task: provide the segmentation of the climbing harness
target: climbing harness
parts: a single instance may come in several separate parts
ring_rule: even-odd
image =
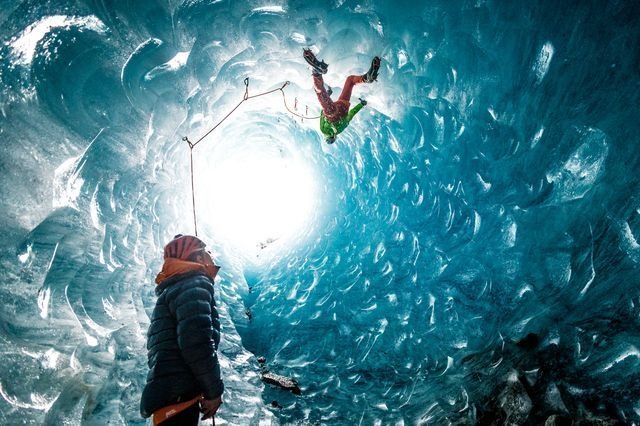
[[[321,116],[308,116],[308,106],[306,106],[305,115],[302,115],[296,112],[298,104],[297,99],[295,97],[294,110],[291,110],[288,106],[284,89],[290,82],[286,81],[278,88],[254,95],[249,96],[249,79],[248,77],[244,79],[245,91],[242,100],[228,113],[201,137],[194,142],[192,142],[186,135],[181,139],[186,142],[190,151],[190,166],[191,182],[192,204],[194,227],[194,235],[197,236],[197,223],[195,199],[194,171],[193,158],[193,149],[217,128],[243,103],[248,100],[280,91],[282,95],[285,108],[289,113],[302,119],[317,119]]]

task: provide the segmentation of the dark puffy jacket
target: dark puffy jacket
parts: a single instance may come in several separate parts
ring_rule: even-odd
[[[201,393],[208,399],[213,399],[221,395],[224,389],[216,352],[220,338],[220,323],[215,304],[213,282],[209,277],[197,272],[166,279],[155,289],[158,297],[149,328],[147,345],[149,371],[146,385],[142,394],[140,411],[143,417],[150,417],[158,408],[191,399]]]

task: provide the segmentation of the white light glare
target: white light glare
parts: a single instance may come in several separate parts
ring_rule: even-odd
[[[310,222],[316,207],[316,185],[311,167],[304,160],[293,155],[283,156],[280,150],[258,150],[246,150],[226,151],[223,156],[220,149],[204,163],[196,166],[196,181],[199,182],[196,196],[203,201],[203,209],[199,209],[199,217],[203,224],[209,225],[215,238],[223,241],[246,255],[251,255],[272,244],[276,246],[285,246],[296,239]]]

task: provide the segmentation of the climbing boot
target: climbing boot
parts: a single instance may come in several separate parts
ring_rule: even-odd
[[[312,68],[312,74],[317,75],[326,74],[328,66],[324,61],[319,61],[310,49],[303,49],[303,56],[305,60]]]
[[[380,58],[377,56],[373,58],[370,69],[367,73],[362,75],[363,81],[367,83],[371,83],[377,80],[378,72],[380,65]]]

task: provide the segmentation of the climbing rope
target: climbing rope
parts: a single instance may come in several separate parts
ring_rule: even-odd
[[[283,89],[289,84],[289,80],[281,87],[282,88],[276,89],[281,91],[283,97],[283,101],[284,105],[288,112],[302,119],[316,119],[320,118],[320,115],[314,116],[308,116],[308,106],[304,106],[306,107],[306,114],[304,115],[299,114],[294,111],[290,109],[287,103],[285,94]],[[297,97],[295,100],[295,104],[294,108],[298,109],[297,108]]]
[[[181,140],[186,141],[190,151],[190,168],[191,182],[192,204],[194,228],[194,235],[198,237],[197,228],[194,176],[193,153],[194,148],[225,121],[241,104],[248,100],[280,91],[283,97],[283,102],[286,110],[290,113],[302,119],[315,119],[320,118],[320,115],[316,116],[308,116],[308,106],[306,106],[306,114],[302,115],[290,109],[287,103],[284,88],[290,84],[290,81],[285,81],[281,87],[268,91],[254,95],[249,96],[249,79],[248,77],[244,79],[245,91],[242,100],[228,113],[210,129],[207,132],[194,142],[190,141],[188,137],[184,136]],[[296,97],[294,109],[297,109],[297,99]]]

